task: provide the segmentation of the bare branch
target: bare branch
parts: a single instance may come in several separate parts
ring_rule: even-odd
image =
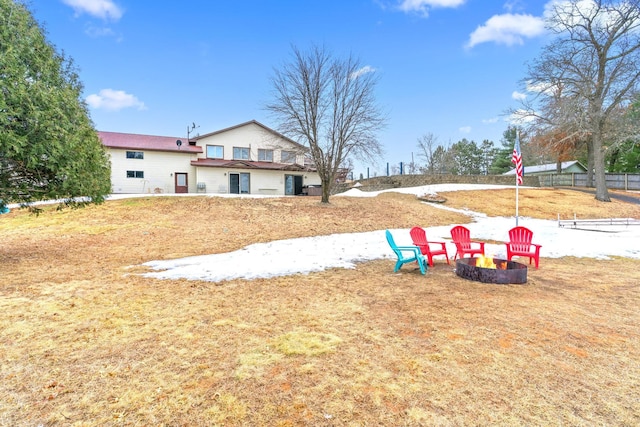
[[[306,53],[293,46],[293,60],[275,72],[272,81],[274,92],[274,101],[265,107],[275,116],[280,132],[308,147],[323,184],[323,202],[328,202],[330,191],[338,171],[346,165],[352,157],[363,159],[376,159],[382,155],[382,147],[377,138],[377,133],[385,124],[386,120],[375,101],[374,92],[378,79],[375,69],[363,65],[352,56],[342,59],[335,58],[322,47],[314,46]]]

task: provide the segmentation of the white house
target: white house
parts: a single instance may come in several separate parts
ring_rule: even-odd
[[[307,189],[320,186],[320,178],[312,165],[305,161],[307,149],[303,146],[254,120],[196,137],[187,142],[184,138],[108,132],[98,132],[110,155],[112,170],[112,193],[223,193],[279,195],[297,195],[306,193]]]

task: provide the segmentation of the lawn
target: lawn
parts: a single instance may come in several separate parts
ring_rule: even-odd
[[[18,210],[0,218],[0,426],[139,426],[154,425],[215,426],[318,426],[597,425],[634,426],[640,423],[640,259],[545,258],[543,246],[540,270],[529,269],[527,285],[490,285],[463,280],[441,259],[425,276],[407,266],[393,274],[394,261],[388,258],[360,264],[355,268],[267,279],[208,282],[143,278],[144,261],[234,251],[252,243],[325,234],[467,223],[470,218],[420,202],[415,196],[390,193],[373,198],[333,197],[327,207],[315,197],[257,199],[152,197],[120,200],[76,210],[46,209],[37,217]],[[640,218],[640,205],[616,201],[601,204],[588,194],[556,189],[520,189],[520,214],[541,219],[627,217]],[[443,193],[447,205],[499,216],[513,216],[513,190]]]

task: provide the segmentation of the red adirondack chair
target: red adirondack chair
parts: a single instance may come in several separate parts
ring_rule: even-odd
[[[445,255],[448,264],[450,263],[445,242],[427,241],[426,232],[422,227],[414,227],[409,231],[414,245],[420,248],[422,254],[426,256],[428,260],[429,266],[433,267],[433,256],[440,255]]]
[[[458,257],[463,258],[468,253],[471,257],[475,254],[484,255],[484,242],[471,241],[470,236],[470,231],[468,228],[459,225],[452,228],[451,233],[452,239],[457,249],[454,260]]]
[[[529,257],[529,265],[534,259],[536,269],[539,267],[539,254],[541,245],[532,243],[533,233],[530,229],[522,226],[518,226],[509,230],[509,237],[510,241],[506,243],[507,259],[510,260],[515,256]]]

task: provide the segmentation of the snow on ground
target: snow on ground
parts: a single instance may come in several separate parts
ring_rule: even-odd
[[[263,278],[320,271],[330,268],[355,268],[356,263],[383,258],[396,259],[386,240],[383,230],[363,233],[351,233],[283,240],[249,245],[240,250],[227,253],[197,256],[172,260],[151,261],[144,264],[154,269],[145,276],[166,279],[189,279],[215,282],[240,278],[248,279]],[[520,217],[517,223],[531,229],[534,233],[534,242],[542,245],[541,258],[554,258],[570,256],[604,259],[614,256],[640,259],[640,226],[630,226],[602,227],[600,232],[558,227],[557,220],[543,220]],[[469,216],[469,223],[465,224],[471,231],[472,240],[491,241],[508,241],[508,229],[516,225],[515,217],[488,217],[481,213],[459,210],[432,203],[433,207],[461,212]],[[419,196],[449,191],[515,188],[511,186],[468,184],[441,184],[417,187],[383,190],[412,194]],[[433,241],[446,241],[450,256],[455,255],[455,247],[449,238],[452,225],[425,228],[429,239]],[[391,229],[397,245],[412,245],[408,229]],[[485,244],[485,255],[506,258],[506,252],[504,244]],[[333,197],[373,197],[381,192],[362,192],[356,188]]]

